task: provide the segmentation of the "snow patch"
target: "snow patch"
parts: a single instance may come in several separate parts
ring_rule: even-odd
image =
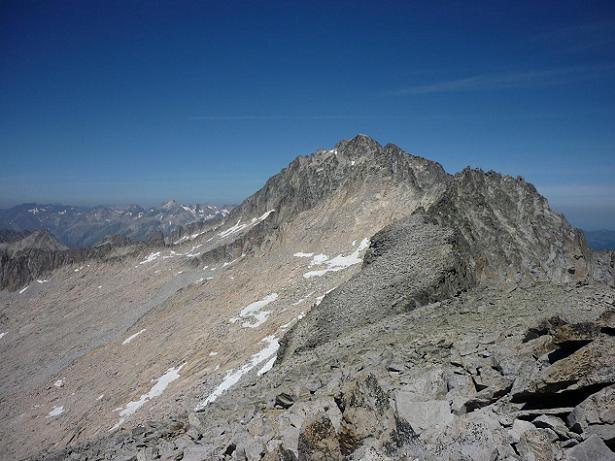
[[[145,329],[143,329],[125,339],[122,343],[122,345],[126,345],[128,344],[134,339],[141,334],[147,330]]]
[[[50,281],[46,279],[37,279],[37,282],[40,284],[48,283]]]
[[[336,272],[360,263],[364,260],[360,254],[361,252],[368,248],[370,241],[369,239],[365,238],[359,244],[355,251],[347,256],[339,255],[331,259],[323,259],[318,262],[315,256],[312,263],[315,265],[325,264],[327,266],[325,269],[314,271],[310,271],[303,274],[303,278],[319,277],[324,275],[329,272]]]
[[[258,220],[259,222],[265,220],[269,215],[275,211],[275,210],[271,209],[273,210],[269,210],[259,217]]]
[[[258,218],[254,218],[248,223],[241,224],[242,218],[239,219],[235,225],[217,234],[222,238],[223,238],[236,233],[240,232],[246,228],[257,223],[264,221],[269,215],[276,210],[269,210],[259,217]]]
[[[314,256],[313,255],[313,253],[298,252],[293,255],[293,256],[298,257],[306,258]]]
[[[239,382],[242,377],[256,367],[276,354],[280,344],[273,334],[264,338],[262,341],[267,343],[266,347],[262,350],[252,355],[248,362],[236,370],[230,370],[225,376],[222,381],[205,400],[201,402],[195,407],[195,411],[203,410],[207,405],[215,401],[219,396]]]
[[[19,294],[23,294],[29,287],[29,286],[30,285],[26,286],[19,291]]]
[[[139,400],[129,402],[123,409],[119,409],[119,414],[120,418],[117,424],[110,429],[110,432],[118,428],[125,421],[127,417],[133,414],[148,401],[159,396],[163,393],[170,383],[176,380],[180,377],[179,372],[185,363],[177,367],[173,367],[168,369],[165,374],[155,380],[156,382],[148,392],[140,396]]]
[[[257,373],[258,376],[261,376],[271,370],[277,358],[277,354],[274,354]]]
[[[54,386],[59,388],[64,386],[64,379],[62,378],[60,379],[59,379],[54,382]]]
[[[304,297],[300,299],[293,303],[291,304],[294,306],[296,306],[306,301],[310,296],[314,294],[314,292],[310,292]]]
[[[142,265],[151,262],[155,261],[160,255],[160,252],[153,252],[145,258],[146,259],[142,261],[138,264]]]
[[[239,312],[239,317],[243,319],[250,317],[253,317],[254,323],[246,322],[242,324],[243,327],[254,328],[258,327],[266,321],[271,311],[267,311],[261,310],[266,306],[276,300],[278,297],[278,293],[271,293],[260,300],[252,303],[247,306]]]
[[[0,334],[0,339],[4,337],[8,332],[3,332],[1,333]]]
[[[328,256],[324,254],[319,254],[314,256],[311,263],[310,262],[310,267],[316,265],[322,264],[324,262],[328,259]]]
[[[240,218],[235,225],[224,231],[219,233],[218,235],[222,238],[224,238],[235,233],[239,232],[248,226],[248,224],[240,224],[241,222],[241,218]]]
[[[229,262],[224,262],[222,267],[224,267],[228,266],[245,257],[245,253],[243,253],[237,258],[236,258]]]
[[[96,399],[96,401],[100,401],[103,397],[104,399],[105,394],[103,394],[99,395]]]
[[[48,413],[47,417],[53,417],[61,415],[64,411],[64,407],[62,406],[54,406],[52,410]]]

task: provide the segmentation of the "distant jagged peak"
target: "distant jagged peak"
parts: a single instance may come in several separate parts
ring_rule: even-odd
[[[35,230],[24,238],[10,244],[11,249],[14,251],[30,249],[38,249],[52,251],[60,251],[68,249],[68,248],[57,240],[55,236],[48,231],[49,230]]]
[[[165,210],[171,209],[178,206],[180,204],[174,199],[170,199],[168,200],[159,207],[162,209],[167,209]]]

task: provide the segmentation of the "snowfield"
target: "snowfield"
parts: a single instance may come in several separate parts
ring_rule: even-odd
[[[326,255],[317,255],[313,257],[312,265],[321,265],[323,264],[327,266],[325,269],[307,272],[303,274],[303,278],[319,277],[324,275],[329,272],[336,272],[345,269],[354,265],[362,263],[363,259],[360,254],[369,247],[370,241],[369,239],[365,238],[360,243],[353,253],[347,256],[339,255],[329,260]]]

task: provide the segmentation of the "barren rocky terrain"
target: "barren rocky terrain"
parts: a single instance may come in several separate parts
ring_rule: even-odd
[[[2,459],[241,460],[615,460],[615,256],[589,250],[581,233],[549,209],[547,201],[522,179],[469,169],[452,176],[438,164],[361,135],[327,150],[298,158],[221,221],[197,227],[173,241],[124,246],[116,242],[102,252],[64,259],[23,279],[11,275],[12,284],[0,293],[0,438]],[[14,264],[17,249],[2,259],[2,271]],[[60,247],[48,254],[66,254]]]

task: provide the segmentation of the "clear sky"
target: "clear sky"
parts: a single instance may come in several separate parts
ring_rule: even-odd
[[[362,132],[442,163],[450,173],[469,165],[526,177],[577,225],[591,229],[615,226],[615,2],[569,1],[331,1],[243,2],[100,0],[50,1],[0,1],[0,207],[28,201],[80,204],[153,204],[172,197],[186,202],[238,203],[299,154],[306,154]]]

